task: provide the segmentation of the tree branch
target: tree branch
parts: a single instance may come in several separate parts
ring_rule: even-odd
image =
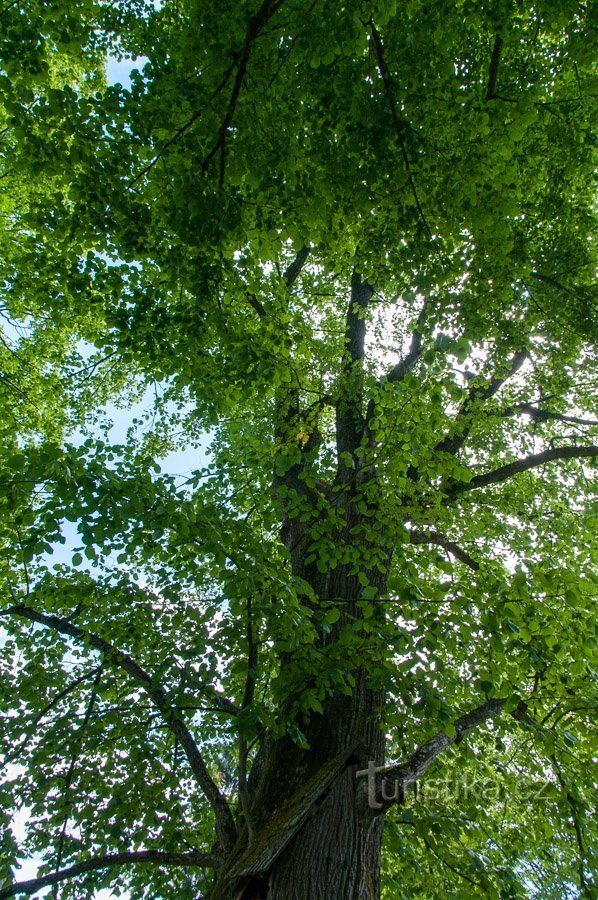
[[[68,795],[71,787],[76,765],[82,748],[84,736],[90,721],[97,698],[98,691],[104,668],[103,662],[97,670],[90,696],[81,725],[74,736],[74,748],[65,780],[63,804],[64,808],[64,814],[62,826],[59,837],[56,856],[55,875],[60,871],[64,849],[64,844],[69,817],[69,799]],[[53,892],[54,900],[58,899],[58,893],[56,885]]]
[[[433,242],[433,236],[422,207],[413,175],[404,139],[405,124],[398,114],[394,83],[384,55],[384,48],[381,37],[373,21],[370,20],[370,31],[376,55],[379,73],[382,79],[398,141],[408,180],[419,216],[429,239]]]
[[[306,262],[310,252],[310,246],[303,246],[298,252],[294,260],[292,261],[283,274],[283,278],[288,288],[291,288],[294,283],[301,272]]]
[[[145,175],[149,173],[170,147],[177,142],[180,137],[199,120],[205,109],[201,109],[193,113],[193,114],[163,145],[157,153],[144,168],[143,168],[128,182],[127,187],[131,188]],[[226,85],[234,69],[235,65],[233,62],[226,71],[222,79],[215,89],[210,99],[211,100],[219,94]]]
[[[252,307],[257,313],[260,318],[266,317],[266,311],[264,307],[254,294],[247,292],[246,295],[247,300]]]
[[[310,247],[305,246],[298,251],[295,257],[283,274],[282,278],[288,288],[290,289],[302,270],[306,262],[310,252]],[[266,309],[253,293],[247,292],[246,297],[249,303],[256,312],[261,319],[267,315]]]
[[[490,64],[486,95],[486,100],[489,101],[496,97],[498,73],[503,45],[503,40],[498,34],[495,38]]]
[[[219,185],[221,189],[224,182],[226,147],[226,142],[228,131],[234,116],[242,85],[246,73],[252,46],[263,28],[285,0],[264,0],[256,14],[249,19],[243,46],[237,57],[237,71],[227,109],[220,126],[217,139],[215,143],[202,162],[202,170],[206,171],[209,164],[216,154],[220,151]]]
[[[413,331],[409,350],[407,354],[383,377],[382,382],[397,383],[403,380],[406,375],[415,367],[421,356],[423,349],[423,335],[421,330],[425,321],[428,309],[428,301],[425,300],[417,320],[415,329]]]
[[[236,839],[236,828],[233,817],[227,802],[210,775],[206,764],[192,735],[184,721],[170,703],[164,690],[140,665],[127,654],[119,650],[99,635],[86,631],[63,617],[42,613],[28,606],[17,604],[2,613],[19,616],[85,643],[103,653],[106,662],[125,671],[145,692],[159,712],[165,724],[178,740],[186,756],[191,769],[197,781],[214,811],[218,838],[223,847],[230,849]]]
[[[339,471],[344,469],[342,454],[347,452],[352,454],[358,447],[362,436],[364,423],[362,407],[363,399],[363,361],[365,354],[366,325],[365,313],[375,289],[354,270],[351,279],[351,288],[350,301],[347,309],[345,325],[345,347],[341,364],[341,372],[339,382],[340,388],[336,408],[336,434],[337,452],[339,459]]]
[[[457,414],[455,422],[456,428],[452,434],[448,434],[444,439],[435,445],[434,450],[452,454],[457,453],[463,446],[469,435],[471,423],[467,421],[475,410],[477,405],[485,402],[496,394],[508,379],[518,372],[529,355],[527,349],[523,349],[514,354],[509,369],[504,376],[494,377],[487,386],[477,386],[472,388]]]
[[[438,733],[419,747],[407,761],[382,767],[375,767],[371,770],[363,770],[357,773],[365,801],[371,776],[375,771],[375,806],[372,806],[370,797],[370,810],[372,815],[379,815],[395,803],[402,802],[405,790],[423,777],[436,758],[451,745],[460,743],[467,734],[501,712],[505,703],[505,699],[493,699],[456,719],[453,724],[454,734],[450,736],[443,732]],[[381,796],[381,785],[383,780],[395,782],[399,789],[390,800]],[[363,779],[363,775],[368,775],[368,780]]]
[[[500,467],[495,470],[475,476],[471,481],[451,485],[445,492],[449,495],[454,495],[474,489],[502,482],[517,474],[543,465],[551,461],[571,459],[594,458],[598,455],[598,446],[565,446],[557,448],[551,448],[540,453],[531,455]]]
[[[573,290],[564,285],[553,276],[549,276],[539,272],[535,271],[530,274],[535,280],[548,285],[562,293],[577,298],[578,294]]]
[[[110,854],[100,857],[90,858],[67,868],[47,875],[14,884],[8,888],[0,890],[0,900],[22,894],[30,895],[45,887],[53,885],[89,872],[128,864],[151,863],[170,866],[194,866],[207,868],[215,866],[216,862],[215,858],[208,854],[202,854],[195,851],[179,854],[155,850],[143,850]]]
[[[551,754],[550,758],[553,768],[567,801],[571,814],[571,819],[575,833],[578,850],[578,863],[579,879],[582,895],[590,900],[594,895],[588,882],[585,871],[585,867],[586,853],[584,845],[583,832],[579,817],[578,803],[571,792],[563,775],[561,767],[555,754]]]
[[[456,543],[437,532],[420,532],[416,530],[409,531],[411,544],[433,544],[441,546],[463,563],[468,566],[474,571],[478,571],[480,567],[478,562],[474,559]]]
[[[569,424],[575,424],[588,427],[598,425],[598,420],[594,419],[585,419],[581,417],[572,416],[538,408],[528,403],[522,403],[522,404],[504,409],[501,414],[505,417],[522,413],[527,415],[535,422],[542,422],[554,420]]]
[[[400,383],[411,370],[415,367],[423,352],[423,336],[422,329],[427,316],[429,302],[425,299],[411,336],[410,346],[406,355],[384,376],[377,383],[377,387],[381,387],[385,383]],[[366,426],[370,434],[370,440],[374,439],[369,424],[375,414],[376,401],[373,397],[369,401],[366,412]]]
[[[28,728],[33,732],[44,717],[51,710],[74,690],[88,679],[94,677],[101,669],[101,664],[74,680],[52,698],[34,718]],[[8,754],[4,757],[3,766],[18,759],[21,752],[31,739],[32,735],[29,734]]]
[[[247,668],[245,688],[241,709],[246,710],[253,702],[255,692],[256,674],[258,663],[258,645],[254,631],[254,622],[251,596],[249,595],[246,602],[247,618]],[[248,843],[252,843],[254,836],[253,820],[247,782],[247,769],[248,747],[246,738],[242,732],[239,739],[239,797],[248,832]]]

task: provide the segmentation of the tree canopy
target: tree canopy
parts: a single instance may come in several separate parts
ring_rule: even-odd
[[[319,797],[336,773],[337,748],[317,746],[318,723],[363,691],[375,692],[375,728],[384,738],[388,777],[401,781],[400,795],[384,804],[383,897],[592,897],[592,720],[595,709],[595,517],[589,476],[595,455],[595,316],[592,254],[595,86],[590,8],[576,0],[457,0],[452,2],[292,0],[113,0],[5,1],[0,11],[0,522],[2,751],[0,898],[54,885],[54,897],[81,897],[107,886],[135,897],[208,896],[226,858],[262,875],[259,848],[275,845],[259,811],[261,769],[273,743],[296,748]],[[120,444],[111,440],[108,405],[141,408]],[[106,83],[106,57],[139,60],[128,87]],[[181,447],[198,456],[185,478],[161,469],[160,460]],[[17,861],[41,858],[40,880],[14,886]],[[9,822],[17,808],[26,808],[26,837],[17,841]],[[298,793],[280,805],[288,811],[307,809]]]

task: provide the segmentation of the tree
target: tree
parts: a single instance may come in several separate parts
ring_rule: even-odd
[[[0,347],[2,556],[4,823],[1,898],[52,888],[54,897],[89,896],[102,885],[140,897],[282,898],[591,897],[591,721],[595,703],[589,470],[594,457],[591,374],[595,334],[591,289],[592,55],[587,7],[571,0],[434,3],[171,0],[167,3],[35,0],[2,8],[2,334]],[[111,441],[103,408],[149,397],[122,444]],[[211,456],[184,479],[161,471],[159,462],[171,449],[206,446]],[[105,55],[141,59],[128,88],[105,84]],[[14,863],[27,856],[44,860],[37,879],[14,881]],[[27,836],[19,844],[9,826],[11,809],[27,808]],[[77,545],[64,563],[51,554],[77,528]]]

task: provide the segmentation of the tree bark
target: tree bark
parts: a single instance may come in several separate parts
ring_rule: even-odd
[[[384,700],[383,692],[370,687],[371,676],[367,664],[354,669],[355,685],[350,696],[337,691],[325,701],[323,714],[313,714],[303,727],[310,747],[302,750],[288,735],[274,742],[268,754],[252,799],[252,814],[256,842],[269,842],[270,850],[260,848],[260,861],[242,867],[249,851],[246,830],[242,832],[237,846],[225,863],[213,895],[214,900],[329,900],[376,900],[380,893],[380,868],[383,815],[374,816],[364,803],[356,773],[372,760],[379,766],[384,763],[384,733],[380,726]],[[337,601],[341,616],[321,646],[336,641],[346,623],[363,615],[356,603],[363,590],[358,577],[343,566],[323,574],[303,565],[296,554],[295,561],[322,601]],[[285,809],[293,810],[293,799],[300,796],[306,785],[337,758],[344,761],[322,792],[315,791],[300,825],[285,820]],[[366,572],[371,583],[383,594],[386,578],[377,570]],[[281,822],[276,834],[267,831],[273,822]]]
[[[330,784],[310,806],[303,821],[285,846],[278,850],[276,840],[287,826],[293,832],[292,822],[286,823],[283,814],[280,832],[273,836],[271,853],[265,852],[266,863],[255,871],[229,880],[228,876],[238,868],[238,856],[234,853],[227,862],[213,896],[219,900],[306,900],[334,898],[353,900],[377,900],[380,890],[380,865],[383,816],[375,816],[359,802],[357,770],[367,767],[368,758],[380,764],[384,756],[384,736],[379,726],[381,694],[368,689],[365,672],[360,672],[353,696],[335,695],[322,715],[315,717],[309,731],[310,748],[304,751],[286,737],[276,743],[267,762],[253,807],[258,836],[304,787],[315,774],[323,770],[338,749],[354,744],[355,748]],[[246,833],[242,833],[240,843],[246,842]]]
[[[379,897],[381,841],[383,820],[381,816],[373,817],[360,814],[356,804],[356,765],[350,765],[335,781],[329,793],[313,815],[298,833],[274,867],[269,876],[265,893],[251,893],[241,895],[255,900],[262,897],[271,900],[306,900],[312,898],[344,898],[355,900],[374,900]]]

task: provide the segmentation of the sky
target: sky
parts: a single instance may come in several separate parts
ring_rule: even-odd
[[[108,58],[106,66],[106,72],[108,83],[113,84],[119,83],[125,88],[129,88],[131,84],[130,73],[133,68],[142,69],[145,63],[149,61],[146,57],[139,57],[134,61],[129,59],[119,60],[112,58]]]

